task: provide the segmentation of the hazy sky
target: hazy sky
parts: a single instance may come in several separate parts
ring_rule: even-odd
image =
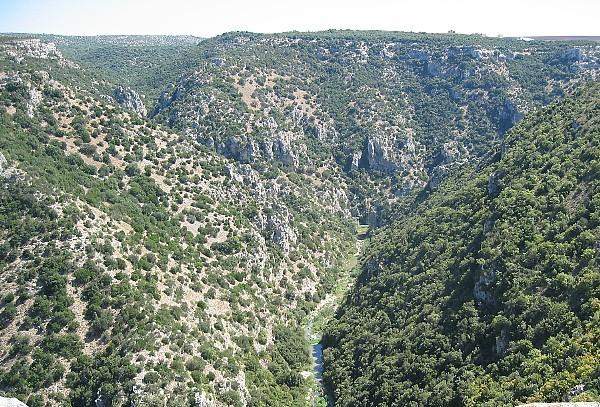
[[[258,32],[276,32],[296,30],[309,31],[337,28],[440,32],[451,30],[463,33],[482,33],[490,35],[520,36],[527,35],[600,35],[600,0],[367,0],[363,1],[351,0],[221,0],[207,1],[157,0],[0,0],[0,32],[24,32],[89,35],[100,34],[186,34],[210,36],[233,30],[244,30]]]

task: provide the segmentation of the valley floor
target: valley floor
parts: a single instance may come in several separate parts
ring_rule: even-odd
[[[323,330],[327,323],[333,316],[337,308],[350,288],[355,278],[355,272],[369,229],[368,225],[359,225],[357,229],[356,244],[356,250],[354,254],[348,258],[348,261],[340,271],[335,289],[325,297],[307,317],[307,321],[305,325],[305,333],[311,347],[310,352],[312,359],[313,372],[312,370],[313,382],[312,391],[309,395],[311,406],[333,406],[333,396],[328,388],[327,389],[322,380],[324,368],[323,346],[321,342]]]

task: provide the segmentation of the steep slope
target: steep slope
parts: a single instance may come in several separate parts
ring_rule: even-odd
[[[364,223],[376,226],[386,222],[389,205],[429,184],[435,187],[453,167],[478,161],[525,113],[562,95],[600,72],[600,52],[594,42],[533,42],[452,34],[425,34],[367,31],[328,31],[316,33],[289,33],[266,35],[247,33],[230,33],[202,41],[193,37],[132,36],[84,37],[40,36],[52,39],[67,56],[94,74],[95,79],[85,87],[150,115],[162,123],[188,134],[210,148],[239,162],[259,165],[275,161],[296,173],[327,167],[332,160],[348,177],[352,213]]]
[[[153,114],[156,119],[196,137],[200,142],[226,156],[241,162],[254,163],[274,160],[296,171],[309,171],[331,157],[349,175],[355,214],[375,227],[389,202],[421,188],[429,182],[437,184],[451,167],[468,162],[476,162],[527,112],[547,103],[582,81],[595,77],[600,70],[600,52],[595,44],[531,42],[475,36],[371,32],[334,31],[308,34],[296,33],[266,35],[231,33],[203,41],[196,48],[198,64],[163,93]]]
[[[600,218],[600,84],[594,83],[572,96],[526,118],[508,134],[504,143],[480,171],[468,171],[447,181],[416,210],[374,235],[361,262],[361,277],[340,309],[325,338],[326,380],[331,384],[338,406],[403,406],[512,406],[520,402],[574,400],[600,400],[600,278],[599,266]]]
[[[451,169],[478,163],[522,116],[596,76],[600,69],[598,48],[590,44],[526,42],[474,36],[368,32],[325,32],[266,35],[232,33],[198,43],[190,37],[4,37],[0,39],[0,162],[2,176],[0,300],[0,394],[19,397],[30,405],[219,405],[286,406],[310,404],[310,362],[302,324],[343,281],[340,274],[356,251],[356,219],[377,227],[388,209],[428,184],[433,191]]]
[[[206,149],[193,138],[162,127],[72,84],[93,82],[85,69],[67,59],[53,46],[42,41],[4,39],[0,44],[0,271],[0,393],[26,401],[30,407],[45,405],[156,405],[185,406],[203,401],[212,405],[304,405],[309,384],[300,373],[310,368],[304,332],[298,325],[332,285],[337,269],[353,249],[353,224],[349,216],[341,172],[296,174],[266,165],[258,169],[228,160]]]

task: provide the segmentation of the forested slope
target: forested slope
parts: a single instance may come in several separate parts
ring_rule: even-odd
[[[115,104],[112,100],[97,98],[93,90],[75,86],[89,83],[89,72],[65,58],[49,44],[37,40],[0,40],[0,395],[20,398],[31,407],[48,405],[89,406],[100,400],[105,405],[188,406],[197,399],[214,406],[265,405],[305,405],[310,383],[300,372],[310,369],[308,349],[300,323],[331,287],[337,270],[354,249],[352,223],[344,208],[344,196],[331,193],[343,183],[340,172],[294,174],[266,165],[259,170],[229,160],[205,148],[192,137],[165,128]]]
[[[365,300],[365,315],[375,315],[377,339],[388,348],[385,322],[375,295],[362,292],[389,274],[402,298],[389,295],[399,313],[388,312],[396,328],[410,322],[397,345],[429,359],[414,359],[409,382],[392,367],[382,375],[355,377],[383,366],[371,340],[354,342],[363,328],[362,303],[349,301],[337,322],[327,344],[338,344],[339,359],[328,364],[341,404],[387,403],[391,393],[397,403],[422,398],[431,404],[461,403],[463,395],[473,401],[514,397],[515,391],[491,367],[505,351],[527,337],[536,348],[546,339],[539,331],[520,337],[519,312],[503,306],[505,256],[503,246],[502,218],[516,225],[523,217],[501,218],[502,210],[520,210],[520,202],[499,204],[511,177],[501,162],[488,162],[509,129],[525,115],[571,92],[600,73],[600,51],[594,43],[542,42],[447,34],[330,31],[274,34],[230,33],[199,42],[197,38],[158,36],[72,37],[17,35],[0,38],[0,394],[25,400],[29,406],[164,405],[303,406],[311,403],[314,386],[303,324],[320,306],[344,290],[356,250],[357,222],[368,223],[372,230],[399,216],[403,220],[374,239],[357,293]],[[558,309],[567,331],[581,329],[595,312],[593,303]],[[566,192],[573,212],[591,200],[595,180],[590,176]],[[468,182],[456,178],[409,215],[397,204],[419,202],[454,171],[462,171]],[[566,284],[594,290],[596,281],[578,282],[588,271],[582,265]],[[353,375],[346,376],[348,346],[354,347],[359,364]],[[589,135],[590,123],[582,112],[571,131]],[[456,340],[446,330],[431,338],[437,320],[448,330],[461,326]],[[504,143],[508,146],[533,124],[530,119]],[[482,176],[468,171],[488,161]],[[467,303],[475,286],[480,303]],[[413,289],[396,276],[420,282]],[[544,297],[560,291],[539,286]],[[390,264],[404,261],[401,274]],[[569,246],[559,246],[572,261]],[[554,210],[561,200],[544,203]],[[528,313],[524,323],[537,327]],[[538,312],[551,308],[542,301]],[[594,338],[580,337],[581,346]],[[436,371],[449,372],[441,380]]]
[[[530,116],[512,130],[487,165],[475,172],[467,171],[447,181],[414,212],[402,215],[398,221],[374,235],[362,260],[362,275],[331,325],[325,339],[326,379],[334,390],[337,406],[464,406],[510,406],[524,401],[600,400],[600,84],[589,85],[574,96]]]

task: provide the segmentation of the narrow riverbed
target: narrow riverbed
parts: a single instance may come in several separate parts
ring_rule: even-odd
[[[321,335],[313,332],[313,322],[311,319],[306,328],[306,335],[311,343],[310,351],[312,359],[312,374],[316,385],[310,396],[312,406],[315,407],[325,407],[323,406],[333,407],[333,396],[327,387],[323,384],[324,361],[323,354],[323,346],[321,343]]]
[[[321,331],[324,325],[333,315],[345,294],[353,283],[354,279],[353,271],[355,270],[362,248],[364,241],[367,236],[368,226],[364,225],[359,225],[356,243],[356,251],[349,260],[347,266],[342,274],[338,279],[339,284],[334,291],[326,296],[308,316],[305,331],[306,337],[311,344],[310,352],[312,357],[313,365],[312,374],[316,384],[310,397],[313,407],[334,407],[334,400],[332,392],[324,385],[323,380],[324,367],[323,346],[321,343],[322,332]]]
[[[324,368],[323,367],[323,347],[320,342],[312,345],[312,354],[314,366],[314,376],[318,383],[322,383],[322,377]]]
[[[314,377],[321,391],[321,394],[317,394],[313,398],[313,406],[325,406],[332,407],[334,406],[333,395],[329,389],[325,385],[322,380],[324,368],[323,365],[324,360],[323,357],[323,345],[319,342],[311,345],[311,350],[313,361],[313,371]]]

